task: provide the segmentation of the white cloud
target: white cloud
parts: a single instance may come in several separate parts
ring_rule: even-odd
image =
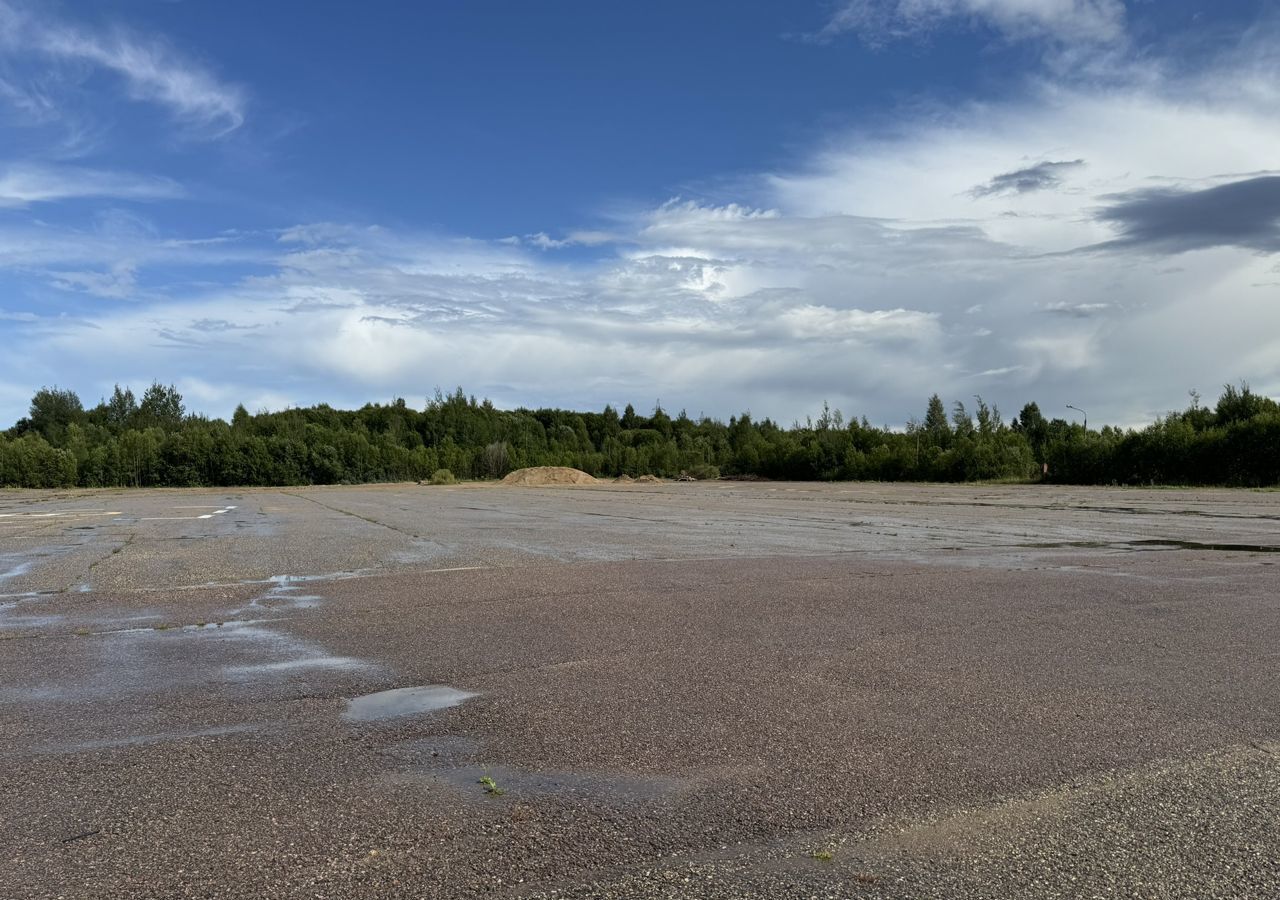
[[[1115,233],[1093,215],[1107,194],[1156,187],[1206,187],[1276,166],[1273,148],[1280,145],[1280,103],[1224,98],[1225,81],[1235,83],[1246,96],[1253,81],[1276,76],[1274,70],[1255,73],[1211,73],[1200,79],[1168,81],[1153,87],[1062,88],[1040,84],[1026,100],[996,105],[971,104],[949,112],[897,124],[894,135],[851,134],[814,159],[807,170],[771,176],[769,201],[793,216],[858,215],[896,222],[901,227],[946,222],[971,224],[992,239],[1032,251],[1055,252],[1105,240]],[[1013,170],[1033,168],[1045,159],[1084,160],[1056,174],[1057,184],[1038,191],[976,194],[971,190]]]
[[[0,0],[0,58],[37,57],[57,65],[94,66],[120,77],[131,99],[159,104],[167,109],[194,134],[216,138],[240,127],[245,118],[246,98],[242,88],[222,81],[203,66],[185,57],[158,39],[147,39],[120,28],[107,32],[97,32],[48,17],[42,7],[22,7]],[[24,88],[7,79],[0,87],[0,94],[33,115],[48,117],[58,103],[47,90]],[[37,84],[48,84],[47,75]]]
[[[626,235],[600,230],[582,229],[568,232],[564,238],[556,238],[545,232],[538,232],[521,236],[513,235],[498,240],[499,244],[511,246],[531,246],[543,251],[556,250],[572,247],[596,247],[608,244],[622,243],[627,240]]]
[[[147,176],[79,167],[26,163],[19,163],[0,168],[0,207],[24,207],[32,204],[78,198],[108,198],[142,200],[172,199],[182,195],[182,188],[175,182],[164,177]]]
[[[53,286],[66,290],[81,292],[112,299],[128,299],[134,296],[137,288],[136,275],[136,265],[131,261],[119,261],[103,271],[53,271],[48,273]]]
[[[796,338],[802,340],[848,340],[852,338],[900,338],[910,340],[936,337],[938,314],[902,309],[867,311],[859,309],[838,309],[807,304],[786,309],[777,316],[778,322]]]
[[[890,133],[863,131],[834,137],[802,165],[759,177],[756,188],[716,202],[671,201],[595,229],[551,231],[501,243],[336,223],[309,223],[277,233],[175,238],[121,221],[106,234],[44,228],[0,229],[0,268],[82,289],[113,290],[92,278],[129,259],[128,278],[151,284],[161,272],[178,286],[72,320],[16,305],[3,330],[19,338],[0,366],[4,383],[66,382],[66,360],[106,382],[181,377],[210,412],[227,414],[239,398],[350,404],[399,395],[414,399],[455,383],[504,403],[586,406],[632,402],[727,416],[744,408],[788,421],[827,400],[851,414],[901,424],[936,390],[950,400],[979,393],[1011,412],[1032,398],[1054,416],[1069,402],[1089,408],[1091,422],[1138,423],[1183,402],[1189,387],[1211,394],[1219,383],[1242,376],[1263,392],[1280,393],[1280,304],[1276,303],[1276,256],[1231,246],[1211,246],[1177,255],[1153,246],[1080,251],[1118,234],[1100,211],[1144,188],[1200,190],[1273,170],[1280,134],[1276,69],[1267,53],[1243,53],[1228,66],[1174,78],[1154,65],[1090,85],[1036,85],[1019,100],[966,105],[942,114],[900,119]],[[183,266],[200,269],[208,284],[177,283]],[[597,247],[593,254],[556,252],[569,243]]]
[[[837,10],[820,34],[826,38],[845,32],[855,32],[873,44],[927,32],[949,21],[964,24],[979,23],[996,30],[1011,39],[1049,39],[1060,42],[1108,43],[1122,40],[1125,30],[1125,7],[1122,0],[846,0]]]

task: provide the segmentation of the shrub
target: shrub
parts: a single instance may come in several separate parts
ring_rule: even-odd
[[[435,485],[451,485],[456,483],[456,479],[453,473],[448,469],[441,468],[436,470],[432,475],[430,479],[430,484]]]

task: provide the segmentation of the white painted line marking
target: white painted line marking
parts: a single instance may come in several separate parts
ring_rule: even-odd
[[[230,506],[217,509],[212,513],[206,513],[195,516],[153,517],[142,517],[141,520],[146,521],[163,521],[186,520],[206,520],[229,511],[238,508],[234,506]],[[207,506],[201,506],[197,507],[187,507],[185,508],[203,509],[212,508]],[[185,507],[174,507],[177,508],[183,508]]]
[[[69,517],[116,516],[123,514],[119,512],[94,510],[90,511],[76,511],[33,513],[0,513],[0,518],[46,518]]]

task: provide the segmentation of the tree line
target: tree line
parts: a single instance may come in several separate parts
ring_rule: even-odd
[[[154,383],[140,397],[119,386],[95,407],[85,408],[75,392],[47,386],[33,395],[28,416],[0,435],[0,485],[26,487],[271,486],[425,480],[442,469],[468,479],[497,478],[516,468],[538,465],[573,466],[597,476],[732,477],[796,480],[1033,481],[1085,484],[1166,484],[1264,486],[1280,484],[1280,404],[1241,385],[1228,385],[1212,408],[1193,394],[1191,406],[1140,429],[1090,428],[1058,418],[1048,419],[1030,402],[1010,422],[978,396],[972,409],[956,402],[949,411],[936,394],[904,429],[877,427],[824,406],[820,416],[786,427],[745,413],[728,421],[669,414],[658,406],[646,417],[628,405],[621,414],[609,405],[600,413],[545,409],[500,410],[461,391],[435,394],[420,411],[399,400],[344,412],[325,405],[251,414],[240,405],[229,422],[188,413],[176,388]]]

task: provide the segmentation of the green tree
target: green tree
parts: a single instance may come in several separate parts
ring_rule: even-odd
[[[167,430],[176,428],[181,424],[185,412],[181,395],[173,385],[165,386],[156,381],[144,392],[137,414],[140,426],[145,428],[156,427]]]
[[[946,447],[949,443],[951,435],[951,428],[947,418],[944,403],[936,392],[929,399],[923,425],[924,432],[928,437],[930,443],[939,447]]]
[[[31,401],[28,417],[29,429],[39,433],[48,441],[55,444],[59,443],[65,435],[67,427],[73,423],[82,422],[85,417],[82,404],[75,391],[59,389],[55,386],[42,388],[35,393]]]

